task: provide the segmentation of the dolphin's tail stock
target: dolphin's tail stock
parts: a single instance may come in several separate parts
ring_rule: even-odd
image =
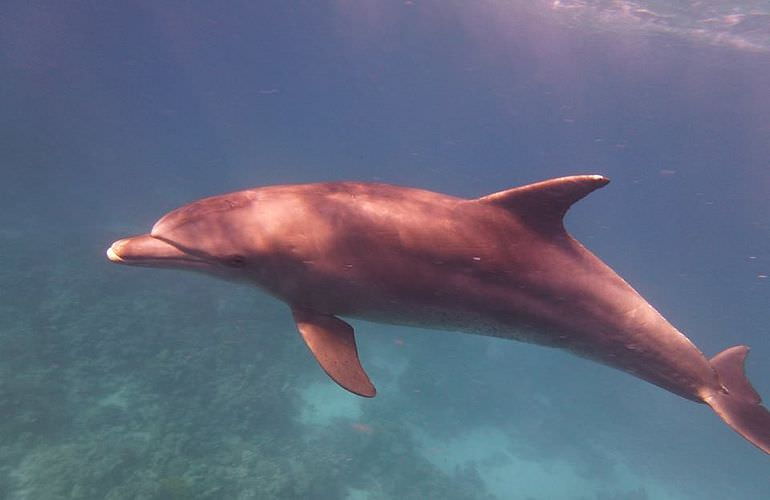
[[[770,454],[770,411],[762,405],[761,398],[751,385],[744,372],[744,362],[749,350],[747,346],[740,345],[726,349],[712,358],[709,362],[717,372],[722,383],[726,390],[713,393],[704,398],[705,402],[734,430],[750,442],[766,453]]]

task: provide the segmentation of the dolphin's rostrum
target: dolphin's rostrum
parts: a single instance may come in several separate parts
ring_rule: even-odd
[[[766,453],[770,453],[770,414],[742,371],[748,347],[731,347],[710,360],[618,275],[566,232],[561,219],[572,204],[610,181],[599,175],[582,175],[544,181],[469,200],[423,190],[382,184],[345,182],[264,187],[203,199],[170,212],[157,222],[150,233],[116,241],[107,252],[109,260],[123,264],[187,269],[254,284],[290,305],[299,331],[324,371],[341,386],[358,395],[372,397],[376,391],[359,361],[352,327],[338,316],[356,317],[379,322],[468,332],[558,347],[627,372],[688,399],[710,405],[729,426]]]

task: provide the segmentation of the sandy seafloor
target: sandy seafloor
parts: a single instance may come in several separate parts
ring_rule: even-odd
[[[503,340],[354,321],[361,358],[379,392],[376,398],[362,400],[329,381],[301,342],[286,306],[256,290],[181,272],[123,268],[107,263],[103,251],[118,237],[145,232],[162,213],[196,198],[255,185],[340,179],[394,182],[470,197],[553,176],[601,172],[614,181],[576,206],[566,220],[570,231],[623,275],[709,355],[738,342],[753,346],[747,372],[761,394],[770,399],[770,98],[769,15],[754,1],[724,9],[717,3],[700,1],[693,12],[646,2],[534,2],[531,9],[514,2],[481,1],[472,9],[462,2],[234,2],[228,7],[202,3],[13,2],[0,19],[0,283],[0,500],[351,499],[760,500],[770,493],[770,459],[728,429],[710,410],[614,370],[553,350]]]

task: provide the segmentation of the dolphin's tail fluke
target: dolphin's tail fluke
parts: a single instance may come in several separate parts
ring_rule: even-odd
[[[740,345],[729,348],[716,355],[710,361],[726,390],[717,392],[704,397],[705,402],[734,430],[750,442],[766,453],[770,454],[770,411],[762,405],[761,398],[751,385],[744,372],[744,362],[749,350],[747,346]]]

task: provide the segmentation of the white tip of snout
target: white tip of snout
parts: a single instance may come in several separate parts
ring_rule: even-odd
[[[119,263],[124,261],[115,251],[113,248],[114,244],[107,250],[106,254],[108,259],[112,262],[114,262]]]

